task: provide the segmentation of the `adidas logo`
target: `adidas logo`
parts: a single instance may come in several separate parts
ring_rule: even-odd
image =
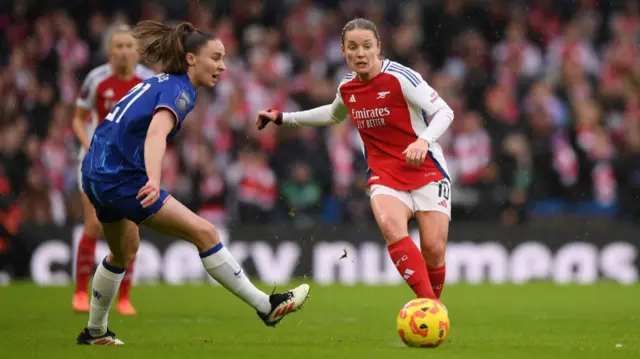
[[[351,103],[355,103],[356,101],[355,96],[352,94],[350,97],[349,102]]]
[[[404,273],[403,278],[406,280],[410,278],[410,277],[414,272],[414,271],[410,269],[406,269]]]
[[[446,200],[443,200],[439,202],[438,205],[443,207],[446,208],[448,207]]]

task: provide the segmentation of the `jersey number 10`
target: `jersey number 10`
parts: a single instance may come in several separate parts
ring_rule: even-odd
[[[440,197],[446,198],[444,199],[449,200],[450,194],[450,186],[448,181],[444,180],[443,180],[438,183],[439,186],[438,195]]]
[[[135,101],[145,92],[151,87],[151,83],[140,83],[135,86],[121,99],[118,102],[115,106],[111,111],[105,118],[105,119],[109,121],[113,121],[118,124],[124,114]],[[129,101],[121,112],[120,111],[122,105],[124,105],[125,101],[134,94],[136,95]]]

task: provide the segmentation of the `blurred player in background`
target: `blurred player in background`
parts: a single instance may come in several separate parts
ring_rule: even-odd
[[[139,64],[138,46],[129,26],[124,25],[115,29],[111,35],[108,48],[109,62],[92,70],[83,82],[81,93],[76,102],[76,110],[73,118],[72,127],[82,147],[79,156],[81,162],[90,145],[90,139],[97,125],[102,122],[115,103],[126,94],[128,90],[142,81],[154,75],[152,71]],[[73,298],[72,305],[74,310],[80,312],[89,312],[89,299],[87,291],[88,284],[94,267],[96,245],[101,233],[101,228],[94,209],[86,195],[82,193],[84,220],[83,233],[79,243],[76,261],[76,288]],[[117,308],[120,313],[126,315],[135,315],[135,310],[130,301],[130,290],[132,283],[133,261],[129,266],[122,282]],[[90,113],[90,124],[86,124],[87,115]],[[79,168],[79,185],[81,185],[81,173]]]
[[[77,344],[100,345],[122,343],[107,326],[108,313],[124,275],[125,269],[134,258],[139,246],[139,225],[144,225],[157,232],[187,240],[196,246],[205,269],[216,281],[257,310],[258,315],[267,326],[274,326],[287,314],[297,311],[308,297],[309,286],[304,284],[288,292],[269,295],[256,288],[245,275],[241,267],[222,243],[214,225],[194,213],[160,188],[162,162],[166,151],[167,141],[173,139],[180,129],[184,119],[194,106],[197,89],[202,86],[213,88],[225,68],[224,61],[225,50],[222,42],[209,32],[195,29],[189,22],[170,27],[154,21],[143,21],[136,26],[135,35],[141,42],[143,55],[152,63],[163,63],[164,72],[135,86],[116,104],[97,128],[82,164],[82,187],[95,209],[111,252],[99,265],[94,276],[88,326],[77,337]]]
[[[341,122],[350,117],[360,134],[363,152],[368,164],[367,183],[374,215],[388,246],[389,254],[398,271],[419,298],[440,299],[445,278],[445,251],[451,212],[450,180],[442,150],[436,141],[449,127],[454,117],[452,110],[422,78],[420,74],[393,61],[380,59],[381,40],[375,24],[365,19],[355,19],[346,24],[342,33],[342,52],[351,71],[340,83],[336,98],[332,104],[305,111],[285,113],[272,110],[260,111],[256,123],[261,129],[269,122],[291,126],[325,126]],[[413,242],[408,233],[408,223],[414,217],[419,227],[421,251]]]

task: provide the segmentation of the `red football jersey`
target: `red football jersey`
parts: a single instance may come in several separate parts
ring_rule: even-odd
[[[88,74],[83,83],[80,95],[76,101],[77,106],[91,111],[91,123],[88,129],[90,138],[93,131],[98,124],[102,122],[113,106],[134,86],[144,80],[155,75],[152,71],[141,65],[137,65],[134,75],[131,79],[124,81],[118,78],[113,72],[110,64],[104,64],[94,69]]]
[[[426,130],[428,125],[428,117],[440,109],[448,106],[438,95],[436,91],[427,84],[418,73],[395,62],[384,60],[380,74],[366,82],[360,81],[354,73],[347,75],[340,84],[336,100],[346,107],[349,116],[359,132],[361,138],[363,152],[369,166],[367,185],[379,184],[398,190],[406,191],[416,189],[432,182],[448,178],[446,165],[441,147],[435,142],[430,143],[428,156],[422,166],[416,167],[406,164],[406,157],[402,152]]]

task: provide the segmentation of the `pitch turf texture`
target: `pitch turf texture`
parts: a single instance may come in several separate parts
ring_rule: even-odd
[[[193,286],[141,286],[133,289],[132,296],[139,313],[136,317],[123,317],[112,311],[110,315],[110,326],[126,344],[119,347],[88,347],[75,345],[76,336],[86,323],[88,315],[71,312],[71,287],[40,287],[30,284],[14,284],[0,289],[0,358],[247,358],[331,358],[373,358],[396,359],[423,358],[536,358],[599,358],[640,358],[640,286],[621,286],[610,282],[591,286],[558,286],[548,283],[537,283],[523,286],[457,285],[446,286],[443,299],[450,312],[451,330],[446,342],[436,349],[414,349],[404,347],[395,331],[396,313],[412,296],[406,287],[326,286],[312,285],[311,297],[303,310],[285,318],[276,329],[265,327],[251,309],[221,288],[207,285]]]

